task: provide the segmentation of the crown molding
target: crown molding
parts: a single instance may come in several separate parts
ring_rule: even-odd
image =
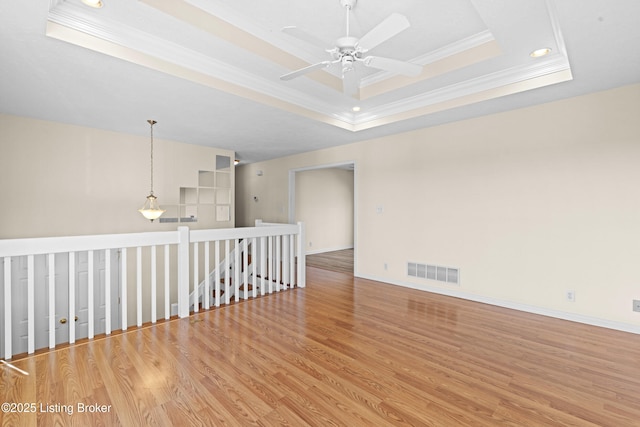
[[[369,109],[366,113],[361,113],[353,123],[357,125],[420,108],[448,102],[454,99],[461,98],[506,86],[569,70],[571,70],[567,58],[559,54],[551,55],[547,60],[529,65],[522,65],[488,74],[436,89],[397,101]]]

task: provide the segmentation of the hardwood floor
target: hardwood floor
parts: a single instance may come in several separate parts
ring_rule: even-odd
[[[348,274],[308,267],[306,288],[296,289],[197,314],[188,319],[175,320],[11,362],[29,376],[0,364],[0,401],[14,404],[35,403],[35,413],[0,413],[2,426],[96,425],[115,426],[171,425],[344,426],[414,425],[419,426],[640,426],[640,336],[593,327],[360,279]],[[79,403],[104,405],[102,412],[80,412]]]
[[[333,251],[310,255],[306,255],[306,266],[341,272],[350,273],[354,273],[354,249],[347,249],[343,250]]]

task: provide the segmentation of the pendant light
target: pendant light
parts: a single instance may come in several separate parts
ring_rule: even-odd
[[[150,194],[147,196],[145,204],[143,206],[139,211],[144,217],[152,222],[156,219],[160,217],[165,211],[159,207],[156,197],[153,192],[153,125],[157,123],[155,120],[146,120],[150,124],[151,130],[151,149],[150,151],[151,167]]]

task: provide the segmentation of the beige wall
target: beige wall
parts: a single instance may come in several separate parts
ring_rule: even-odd
[[[357,275],[379,280],[535,312],[640,332],[640,313],[632,312],[632,299],[640,299],[640,243],[640,84],[595,94],[305,154],[242,166],[237,171],[237,222],[250,224],[256,217],[271,221],[287,219],[288,170],[355,160]],[[461,268],[460,286],[406,276],[407,261]],[[268,203],[253,206],[247,196],[256,192],[272,200]],[[575,291],[576,302],[565,301],[566,290]]]
[[[307,253],[318,253],[349,248],[353,248],[354,234],[353,226],[354,218],[354,171],[336,168],[323,168],[314,170],[300,171],[295,174],[295,222],[301,221],[305,223],[305,247]]]
[[[3,207],[0,211],[0,238],[11,238],[174,230],[178,224],[162,224],[145,220],[137,210],[142,206],[149,192],[150,178],[150,149],[149,136],[137,136],[0,114],[0,202]],[[198,170],[214,170],[216,154],[234,157],[234,152],[161,139],[157,137],[161,132],[160,123],[155,125],[154,152],[154,191],[162,207],[179,204],[179,187],[198,187]],[[211,218],[201,217],[197,223],[188,224],[191,228],[234,227],[234,213],[232,209],[231,222],[218,224]],[[142,134],[149,129],[144,120],[141,124]],[[235,177],[232,169],[232,191]]]

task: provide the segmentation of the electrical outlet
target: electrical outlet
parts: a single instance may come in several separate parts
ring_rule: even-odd
[[[567,290],[565,293],[565,297],[566,301],[573,302],[575,302],[575,291],[571,290]]]
[[[640,300],[633,300],[633,311],[638,312],[640,312]]]
[[[385,271],[388,270],[388,264],[386,263],[385,262],[383,266]]]

